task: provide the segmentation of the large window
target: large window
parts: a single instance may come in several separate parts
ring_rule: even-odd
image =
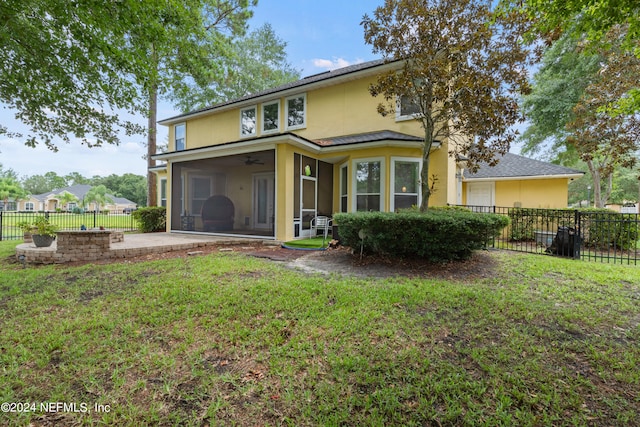
[[[381,211],[385,208],[382,193],[384,187],[384,163],[383,159],[363,159],[354,161],[353,169],[355,193],[354,202],[356,211]]]
[[[306,127],[306,96],[307,95],[303,94],[292,97],[286,99],[286,108],[287,116],[286,129],[291,130],[298,129]]]
[[[262,105],[262,132],[266,134],[276,132],[279,130],[279,116],[280,104],[279,100],[274,102],[268,103]]]
[[[420,176],[420,160],[408,158],[392,158],[391,177],[391,187],[392,191],[391,204],[391,210],[395,211],[399,209],[406,209],[419,204],[420,200],[419,196],[420,192],[419,180]]]
[[[242,109],[240,112],[240,132],[242,137],[247,137],[256,135],[257,129],[257,110],[256,105],[248,108]]]
[[[186,126],[183,122],[182,124],[179,124],[175,125],[174,129],[175,135],[175,150],[177,151],[181,151],[185,149],[186,131]]]

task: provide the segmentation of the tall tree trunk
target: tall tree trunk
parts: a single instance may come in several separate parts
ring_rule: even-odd
[[[147,149],[147,163],[148,169],[157,166],[156,165],[156,161],[151,157],[156,154],[157,144],[157,101],[158,93],[157,84],[154,82],[149,90],[149,111],[148,126]],[[147,175],[147,206],[157,206],[157,183],[156,174],[148,170]]]
[[[423,161],[421,175],[421,184],[422,200],[420,206],[420,212],[427,212],[429,205],[429,199],[431,195],[431,189],[429,185],[430,156],[430,153],[433,141],[432,138],[432,130],[427,130],[425,127],[425,140],[423,150]]]
[[[422,114],[421,120],[424,131],[423,160],[421,175],[421,186],[422,198],[420,206],[420,211],[425,212],[428,210],[430,197],[432,192],[429,183],[430,160],[431,150],[433,143],[435,125],[432,116],[432,93],[430,89],[428,94],[424,95],[420,103],[420,107]]]
[[[594,203],[597,208],[601,207],[601,182],[600,171],[595,166],[593,160],[589,160],[586,162],[592,176],[593,182],[593,191]],[[588,207],[592,207],[590,200],[588,202]]]

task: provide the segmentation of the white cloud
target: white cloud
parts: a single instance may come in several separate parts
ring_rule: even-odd
[[[346,67],[350,65],[357,64],[364,62],[362,59],[357,59],[354,61],[349,61],[343,58],[335,58],[331,59],[332,60],[326,59],[319,59],[321,58],[313,59],[312,62],[313,66],[331,71],[337,69]]]

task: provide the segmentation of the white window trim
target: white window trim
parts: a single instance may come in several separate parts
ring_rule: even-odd
[[[391,157],[390,180],[390,211],[393,212],[395,211],[395,163],[398,162],[410,162],[418,164],[418,178],[416,183],[418,192],[416,193],[397,193],[400,194],[413,195],[417,195],[417,205],[420,206],[422,196],[421,191],[422,187],[421,185],[422,159],[413,157]]]
[[[174,145],[175,151],[182,151],[186,149],[186,124],[187,123],[183,122],[182,123],[178,123],[174,125]],[[179,126],[184,126],[184,132],[183,145],[182,149],[178,149],[177,141],[178,139],[176,138],[177,130]]]
[[[25,202],[25,211],[34,211],[35,209],[35,204],[32,202]]]
[[[304,94],[299,94],[285,98],[285,112],[284,110],[285,115],[284,120],[285,118],[285,130],[293,130],[306,128],[307,118],[307,98],[306,93],[302,93]],[[289,126],[288,122],[289,114],[288,101],[292,99],[296,99],[297,98],[303,98],[303,123],[298,125]]]
[[[253,137],[257,135],[258,123],[258,116],[257,105],[253,105],[245,108],[240,109],[240,113],[239,130],[241,138],[246,138]],[[243,118],[243,112],[253,110],[256,123],[254,129],[252,133],[243,133],[243,128],[242,124]]]
[[[280,100],[268,102],[261,104],[262,127],[261,130],[262,134],[270,134],[279,132],[280,130],[281,109]],[[277,105],[278,110],[278,114],[277,125],[275,129],[268,130],[264,129],[266,122],[264,118],[265,111],[265,107],[272,105]]]
[[[357,191],[357,163],[370,162],[380,162],[381,175],[380,176],[380,211],[385,212],[386,190],[385,184],[386,170],[385,157],[373,157],[371,158],[363,158],[353,159],[351,163],[352,197],[352,212],[357,212],[357,198],[359,194]],[[375,194],[373,193],[365,193],[368,194]]]

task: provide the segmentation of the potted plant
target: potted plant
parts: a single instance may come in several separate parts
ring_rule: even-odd
[[[58,226],[50,223],[47,218],[43,216],[40,216],[35,218],[34,224],[34,228],[32,238],[34,243],[36,247],[48,247],[52,244],[56,237],[56,231],[58,230]]]
[[[32,236],[34,228],[34,225],[28,221],[22,221],[16,224],[16,226],[20,228],[23,232],[23,239],[25,243],[30,243],[34,240],[32,240]]]

